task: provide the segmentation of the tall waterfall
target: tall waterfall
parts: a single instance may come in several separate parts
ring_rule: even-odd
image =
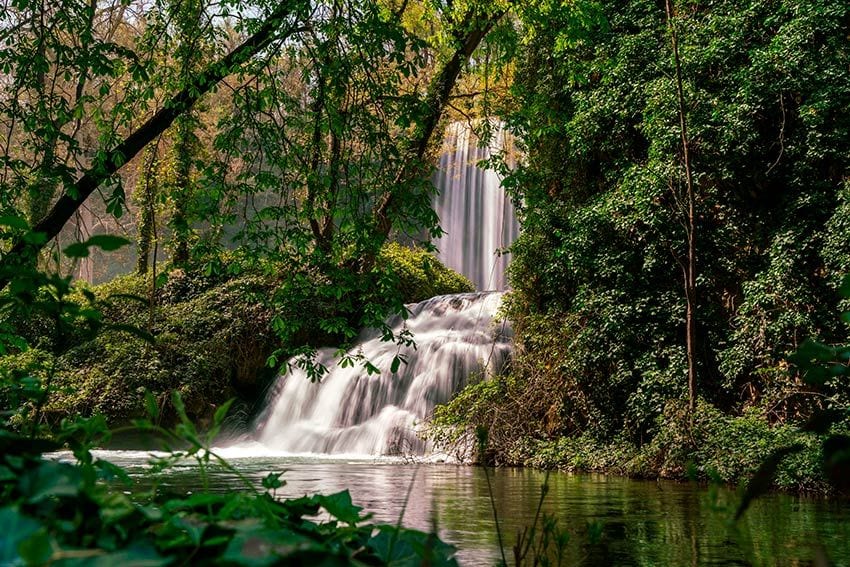
[[[319,384],[310,381],[303,370],[295,369],[278,378],[258,419],[255,440],[267,448],[287,453],[420,454],[429,449],[417,433],[417,425],[430,416],[436,405],[447,402],[477,372],[495,373],[501,370],[511,351],[511,330],[507,322],[495,320],[502,294],[496,291],[438,297],[410,306],[407,320],[396,316],[387,322],[396,335],[405,330],[412,333],[416,348],[383,341],[376,330],[365,330],[348,356],[362,356],[381,371],[370,376],[361,364],[341,366],[333,348],[320,350],[317,362],[329,369]],[[436,241],[441,261],[470,278],[479,290],[504,290],[506,258],[498,256],[496,251],[510,245],[519,234],[514,209],[495,171],[478,168],[478,162],[506,149],[508,138],[501,123],[494,121],[490,144],[482,148],[470,125],[456,122],[447,128],[443,154],[434,181],[439,193],[433,204],[446,234]],[[408,362],[392,372],[392,362],[398,355]]]
[[[492,134],[489,145],[479,148],[479,140],[468,122],[454,122],[447,127],[444,148],[434,180],[438,193],[433,203],[445,234],[435,242],[439,252],[438,256],[443,263],[468,277],[479,290],[504,290],[506,286],[505,270],[507,263],[507,257],[497,255],[497,251],[511,245],[518,235],[519,227],[513,206],[501,185],[501,179],[495,171],[479,168],[477,163],[508,148],[508,135],[501,122],[492,121]]]
[[[334,356],[335,349],[320,350],[318,361],[330,369],[319,384],[311,383],[302,370],[295,370],[280,377],[270,393],[266,409],[260,417],[256,440],[268,448],[288,453],[405,454],[422,454],[427,448],[416,432],[417,424],[430,415],[436,405],[447,401],[478,371],[497,372],[509,357],[511,330],[506,322],[494,320],[501,300],[502,293],[471,293],[436,297],[408,307],[410,316],[405,320],[397,316],[387,321],[396,334],[405,329],[413,333],[416,349],[384,341],[374,329],[363,332],[351,354],[359,353],[382,371],[370,376],[359,363],[343,369]],[[391,371],[392,359],[399,353],[409,362],[400,366],[394,375]]]

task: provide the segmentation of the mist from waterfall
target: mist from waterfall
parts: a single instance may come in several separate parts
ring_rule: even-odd
[[[509,257],[497,254],[515,241],[520,231],[514,207],[502,186],[499,174],[495,170],[478,168],[478,162],[504,151],[510,157],[510,137],[501,121],[490,120],[491,132],[489,143],[482,147],[469,122],[452,122],[446,130],[442,154],[433,181],[438,192],[433,204],[445,234],[434,242],[438,249],[438,257],[444,264],[468,277],[478,290],[505,290],[507,284],[505,272]]]

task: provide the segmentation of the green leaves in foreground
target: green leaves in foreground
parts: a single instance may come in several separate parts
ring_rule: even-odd
[[[355,505],[348,491],[277,501],[268,490],[283,485],[279,477],[265,483],[267,492],[248,485],[244,490],[221,493],[202,491],[186,496],[157,491],[129,496],[116,480],[127,477],[119,467],[90,458],[76,463],[62,462],[23,451],[5,452],[0,463],[0,491],[4,496],[4,506],[0,508],[0,565],[40,565],[59,561],[72,565],[116,565],[156,566],[170,564],[218,564],[248,566],[292,564],[327,565],[414,565],[455,566],[454,548],[440,541],[435,535],[384,525],[369,525],[361,507]],[[13,434],[5,430],[6,448],[25,447],[25,443],[12,443]]]
[[[799,452],[805,447],[799,444],[794,445],[780,448],[772,452],[763,462],[753,477],[748,483],[740,503],[736,512],[735,519],[738,520],[744,513],[755,498],[767,492],[772,485],[775,476],[780,464],[786,456]]]
[[[802,427],[802,431],[826,436],[822,444],[823,460],[823,471],[832,486],[841,491],[850,491],[850,437],[837,433],[829,434],[833,426],[847,420],[850,415],[850,408],[824,408],[814,413]],[[850,376],[850,346],[831,346],[807,338],[789,358],[799,371],[804,381],[811,386],[818,387],[832,380]],[[804,449],[803,445],[796,444],[774,450],[763,462],[747,486],[735,516],[736,520],[740,518],[755,498],[764,493],[770,488],[779,467],[785,458]],[[850,298],[850,274],[843,278],[838,294],[845,298]],[[841,316],[846,320],[849,313],[845,313]]]

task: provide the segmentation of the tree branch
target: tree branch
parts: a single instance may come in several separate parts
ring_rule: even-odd
[[[273,11],[256,32],[225,57],[209,66],[199,74],[181,91],[169,100],[167,104],[124,140],[89,168],[72,186],[68,188],[43,219],[33,227],[33,232],[43,233],[48,238],[40,244],[28,243],[22,238],[17,239],[12,247],[0,260],[0,289],[4,289],[9,282],[15,269],[37,254],[46,243],[57,235],[75,212],[99,185],[108,179],[172,124],[176,118],[187,110],[216,84],[275,40],[275,33],[291,13],[302,4],[302,0],[285,0]]]
[[[419,120],[413,137],[408,144],[408,154],[406,162],[399,172],[392,188],[381,196],[373,213],[377,236],[386,240],[392,226],[392,211],[399,194],[399,188],[412,178],[421,174],[421,163],[464,64],[472,55],[486,35],[506,12],[499,11],[487,17],[483,21],[475,22],[475,13],[470,9],[457,29],[463,30],[463,35],[457,34],[458,48],[430,83],[425,102],[426,112]]]

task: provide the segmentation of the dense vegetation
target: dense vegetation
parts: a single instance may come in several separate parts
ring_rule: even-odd
[[[170,402],[172,392],[179,391],[191,420],[206,429],[218,407],[234,397],[240,402],[232,412],[234,418],[248,419],[263,396],[278,367],[268,365],[269,356],[287,357],[329,344],[343,344],[348,338],[322,327],[323,319],[346,318],[353,328],[361,324],[355,307],[369,300],[361,295],[350,299],[350,305],[324,294],[323,278],[316,275],[287,273],[281,266],[272,264],[244,269],[233,255],[225,257],[218,274],[203,275],[196,270],[175,269],[164,273],[152,299],[150,284],[138,275],[126,275],[96,286],[80,286],[69,293],[68,302],[82,304],[98,313],[97,333],[87,328],[85,313],[57,327],[47,314],[32,308],[10,310],[3,322],[31,345],[28,349],[0,357],[0,364],[12,384],[25,376],[45,382],[52,373],[52,393],[40,410],[47,425],[58,426],[65,417],[103,415],[111,426],[125,425],[145,414],[142,392],[149,391],[157,399],[161,424],[172,424],[177,417]],[[443,294],[472,291],[467,279],[445,268],[427,251],[388,243],[377,259],[389,289],[383,292],[386,298],[400,293],[400,301],[408,303]],[[33,418],[32,407],[20,407],[12,422],[24,424]],[[274,329],[284,327],[294,331],[287,337],[280,337]],[[308,319],[300,315],[306,312],[315,315]],[[0,389],[0,400],[9,401]],[[303,292],[292,293],[297,285]]]
[[[89,448],[108,439],[107,426],[132,425],[190,447],[173,459],[196,458],[202,468],[216,458],[206,448],[236,396],[246,416],[272,374],[286,364],[300,365],[316,381],[327,370],[314,361],[318,345],[349,345],[362,327],[378,327],[388,341],[407,344],[384,323],[387,314],[405,315],[404,303],[472,287],[433,259],[430,240],[442,232],[431,205],[433,158],[443,123],[461,117],[488,130],[495,115],[515,134],[522,155],[494,156],[519,211],[523,235],[512,248],[511,293],[505,309],[517,332],[517,354],[508,374],[473,384],[437,413],[435,435],[448,441],[475,431],[484,462],[734,481],[755,474],[750,497],[772,480],[788,487],[825,489],[850,458],[846,338],[849,289],[840,282],[850,263],[850,45],[850,7],[838,0],[574,1],[495,2],[246,0],[60,1],[0,1],[0,449],[0,521],[13,527],[0,561],[175,559],[259,564],[320,558],[330,563],[450,560],[451,551],[423,533],[356,526],[362,519],[345,494],[279,503],[271,495],[280,479],[233,501],[203,493],[189,498],[155,492],[133,501],[108,483],[124,473],[92,457]],[[74,450],[76,464],[46,460],[40,455],[63,444]],[[322,507],[340,522],[319,525],[302,517]]]
[[[591,3],[581,14],[570,8],[533,19],[521,48],[505,116],[525,146],[527,157],[507,178],[521,207],[522,236],[513,249],[512,294],[508,311],[516,327],[520,352],[511,376],[467,390],[442,417],[446,424],[472,413],[474,424],[490,428],[494,461],[682,477],[692,468],[701,475],[733,480],[752,472],[771,450],[795,439],[794,427],[822,408],[847,408],[850,385],[840,376],[815,385],[805,383],[788,358],[807,337],[834,344],[848,337],[837,288],[848,265],[848,169],[850,165],[850,50],[847,45],[850,11],[844,2],[760,2],[721,1],[680,4],[670,21],[657,2]],[[697,408],[688,412],[686,293],[689,230],[685,170],[676,81],[676,58],[670,37],[675,33],[678,43],[695,198]],[[788,470],[783,485],[817,487],[820,467],[815,450]]]

